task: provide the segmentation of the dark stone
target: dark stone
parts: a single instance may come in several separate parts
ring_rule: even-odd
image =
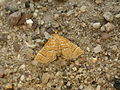
[[[25,8],[30,8],[30,1],[26,1],[25,4]]]
[[[117,89],[115,90],[120,90],[120,79],[116,78],[114,79],[114,83],[113,86]]]

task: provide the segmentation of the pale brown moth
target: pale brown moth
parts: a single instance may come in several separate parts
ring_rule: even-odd
[[[85,52],[76,45],[72,43],[72,42],[56,33],[54,34],[53,34],[52,38],[50,38],[46,44],[44,46],[38,53],[35,57],[35,60],[39,61],[41,63],[46,63],[51,62],[57,59],[58,56],[59,58],[59,56],[66,60],[68,59],[72,59],[79,58],[77,57],[84,53]]]

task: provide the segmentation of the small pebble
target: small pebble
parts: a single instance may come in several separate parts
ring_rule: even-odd
[[[105,31],[105,29],[106,31],[105,26],[103,26],[99,29],[102,31]]]
[[[25,76],[23,74],[20,78],[21,81],[24,81],[25,80]]]
[[[71,85],[70,81],[68,81],[66,85],[69,86]]]
[[[101,90],[101,86],[99,84],[96,88],[96,90]]]
[[[58,71],[55,76],[57,77],[63,74],[61,71]]]
[[[23,64],[18,68],[24,70],[25,70],[25,66],[26,68],[25,64]]]
[[[37,17],[38,16],[37,12],[34,12],[33,15],[33,17]]]
[[[44,20],[41,20],[40,23],[42,25],[44,25],[45,21],[44,23]]]
[[[101,4],[102,2],[102,0],[95,0],[96,5],[97,4]]]
[[[47,40],[52,37],[48,32],[44,32],[45,39],[47,39]]]
[[[32,26],[33,22],[33,20],[32,19],[28,19],[27,21],[26,19],[26,23],[30,26]]]
[[[92,58],[92,62],[95,63],[96,63],[98,59],[96,58]]]
[[[18,12],[15,12],[9,15],[11,16],[8,17],[8,21],[11,26],[17,25],[18,22],[21,18],[21,12],[17,11]]]
[[[85,6],[83,6],[80,8],[81,12],[85,12],[87,7]]]
[[[115,16],[116,18],[120,18],[120,14],[116,14]]]
[[[76,65],[80,65],[79,61],[77,59],[75,62]]]
[[[32,63],[32,65],[37,66],[38,65],[38,61],[34,60],[30,63]]]
[[[93,23],[93,28],[98,29],[99,29],[101,25],[100,22],[95,22],[97,23]]]
[[[21,3],[21,1],[18,1],[17,4],[20,5]]]
[[[75,67],[72,68],[73,71],[77,71],[77,68]]]
[[[88,47],[85,49],[89,52],[90,52],[90,48]]]
[[[50,74],[48,73],[43,73],[42,78],[43,79],[41,79],[43,84],[46,84],[50,78]]]
[[[94,53],[98,53],[102,51],[101,45],[97,45],[93,50]]]
[[[106,31],[110,31],[114,29],[115,26],[111,23],[108,22],[108,23],[104,25],[106,30]]]
[[[59,14],[54,14],[54,18],[56,21],[59,17]]]
[[[105,12],[103,15],[104,18],[108,21],[113,21],[113,14],[110,12]]]
[[[102,33],[101,36],[102,39],[107,39],[111,36],[107,33]]]

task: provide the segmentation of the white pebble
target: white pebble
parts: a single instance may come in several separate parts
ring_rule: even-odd
[[[94,53],[98,53],[102,51],[101,45],[97,45],[93,50]]]
[[[16,3],[19,5],[22,3],[19,1]]]
[[[67,86],[70,86],[71,84],[69,80],[67,83]]]
[[[27,21],[26,19],[26,23],[31,26],[32,26],[33,22],[32,19],[28,19]]]
[[[99,29],[101,25],[100,22],[95,22],[97,23],[93,23],[93,28],[98,29]]]
[[[44,21],[42,19],[40,23],[42,26],[44,23]]]
[[[86,48],[88,52],[90,52],[90,48],[88,47]]]
[[[71,68],[74,70],[72,71],[77,71],[77,68],[75,67]]]
[[[80,8],[81,12],[85,12],[86,10],[86,6],[83,6]]]

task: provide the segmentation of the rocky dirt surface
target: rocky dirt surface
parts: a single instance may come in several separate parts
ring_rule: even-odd
[[[63,0],[29,0],[31,1],[23,0],[0,0],[0,60],[0,90],[120,90],[120,1],[118,0]],[[85,53],[78,58],[74,60],[69,60],[65,61],[59,58],[59,59],[47,64],[42,64],[34,61],[34,57],[47,41],[53,32],[53,30],[58,30],[60,34],[79,46]]]

